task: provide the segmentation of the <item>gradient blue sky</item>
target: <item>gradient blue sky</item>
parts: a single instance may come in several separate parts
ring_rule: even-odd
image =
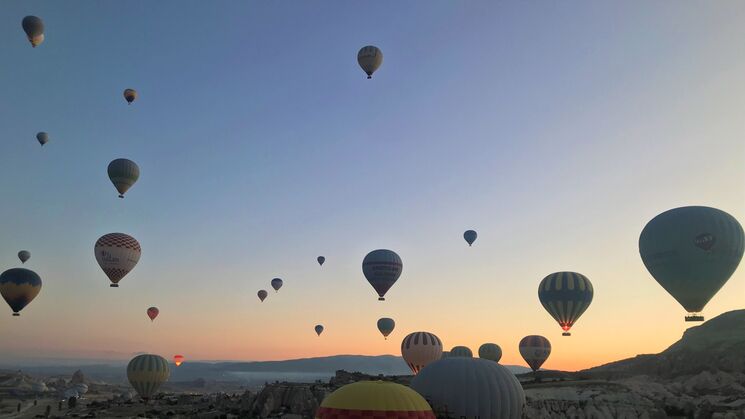
[[[344,353],[398,353],[400,338],[414,330],[433,330],[450,346],[494,341],[504,348],[506,363],[521,363],[516,344],[525,334],[545,334],[555,345],[546,367],[573,369],[665,348],[684,331],[683,311],[646,272],[637,253],[638,234],[649,219],[666,209],[690,204],[716,206],[745,221],[745,41],[745,3],[738,1],[513,2],[429,1],[325,2],[165,1],[96,2],[8,1],[0,5],[0,192],[0,268],[17,266],[16,252],[23,247],[33,253],[28,265],[43,277],[43,291],[18,319],[0,315],[0,359],[62,356],[127,358],[133,352],[183,353],[190,359],[276,359]],[[595,283],[595,301],[567,340],[537,301],[536,286],[545,275],[558,270],[581,271]],[[144,257],[118,289],[110,289],[93,256],[93,244],[100,235],[118,230],[140,240]],[[396,250],[404,259],[404,273],[384,304],[377,302],[359,267],[367,251],[380,247]],[[140,164],[141,178],[124,200],[119,200],[105,173],[109,160],[128,157]],[[745,277],[742,266],[704,311],[708,317],[745,305]],[[357,49],[371,43],[381,48],[386,59],[371,81],[356,64]],[[46,41],[32,50],[19,25],[26,14],[40,15],[46,23]],[[260,304],[254,294],[276,276],[286,279],[281,293]],[[399,326],[387,342],[375,331],[375,319],[394,316]],[[468,249],[460,236],[469,227],[480,232],[475,247]],[[127,107],[121,93],[128,86],[139,90],[139,101]],[[161,315],[152,326],[144,313],[151,304],[161,308]],[[52,140],[41,150],[34,135],[47,130]],[[322,340],[311,331],[316,322],[327,325]],[[328,262],[319,270],[314,258],[325,254]]]

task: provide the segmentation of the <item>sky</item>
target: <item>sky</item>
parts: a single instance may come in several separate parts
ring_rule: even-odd
[[[0,310],[0,360],[36,360],[51,358],[129,359],[134,353],[182,354],[193,360],[274,360],[342,354],[399,354],[402,337],[420,329],[436,333],[447,347],[495,342],[503,348],[502,363],[524,365],[516,346],[524,335],[541,334],[551,340],[554,349],[544,368],[575,370],[667,348],[692,324],[683,322],[685,311],[649,276],[638,254],[638,237],[645,224],[658,213],[682,205],[712,205],[745,222],[745,42],[745,3],[738,1],[515,2],[430,0],[358,2],[167,1],[94,2],[4,1],[0,18],[0,270],[19,266],[16,251],[27,248],[33,254],[26,266],[41,275],[44,289],[17,319],[7,307]],[[563,269],[584,273],[594,284],[595,299],[567,338],[539,302],[536,289],[544,276]],[[93,243],[110,231],[131,234],[142,244],[143,254],[136,268],[113,289],[94,259]],[[361,273],[364,254],[379,247],[397,251],[404,263],[403,274],[382,303]],[[745,269],[741,266],[703,311],[707,318],[745,306]],[[138,182],[121,201],[106,175],[108,162],[122,156],[136,161],[142,171]],[[356,51],[370,43],[381,48],[385,61],[370,81],[356,64]],[[19,23],[30,13],[45,20],[46,41],[35,49],[27,41]],[[397,329],[385,341],[374,326],[379,317],[394,317]],[[479,238],[470,249],[461,237],[464,229],[477,229]],[[128,107],[121,94],[125,88],[137,88],[139,99]],[[37,131],[48,131],[51,141],[41,149],[35,139]],[[152,324],[144,312],[153,304],[161,314]],[[279,294],[268,287],[274,276],[285,280]],[[272,291],[262,304],[255,295],[261,288]],[[312,329],[319,322],[326,327],[320,339]]]

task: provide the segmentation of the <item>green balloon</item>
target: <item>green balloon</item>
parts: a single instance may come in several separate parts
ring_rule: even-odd
[[[713,208],[698,206],[688,206],[669,210],[653,218],[644,228],[639,239],[639,250],[644,265],[661,286],[669,293],[690,313],[699,313],[735,271],[742,257],[745,244],[745,237],[742,227],[735,218],[723,211]],[[699,316],[691,316],[686,320],[704,320]]]
[[[130,361],[127,367],[127,376],[129,381],[132,386],[143,399],[147,400],[156,394],[161,384],[168,380],[170,373],[167,361],[163,358],[157,355],[147,354],[143,354],[135,357]]]

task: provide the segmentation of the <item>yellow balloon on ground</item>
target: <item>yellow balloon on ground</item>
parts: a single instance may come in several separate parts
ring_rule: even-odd
[[[324,399],[315,415],[315,419],[339,419],[344,418],[367,419],[379,418],[392,419],[435,419],[435,416],[426,400],[415,391],[405,386],[391,382],[377,381],[361,381],[340,387]]]
[[[168,380],[170,373],[167,361],[158,355],[146,354],[135,356],[129,363],[127,369],[127,376],[129,381],[132,386],[142,398],[146,400],[156,394],[162,383]]]

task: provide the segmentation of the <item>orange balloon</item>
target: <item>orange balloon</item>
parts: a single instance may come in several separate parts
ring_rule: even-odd
[[[180,366],[182,364],[184,360],[184,356],[182,355],[174,355],[173,360],[176,366]]]

